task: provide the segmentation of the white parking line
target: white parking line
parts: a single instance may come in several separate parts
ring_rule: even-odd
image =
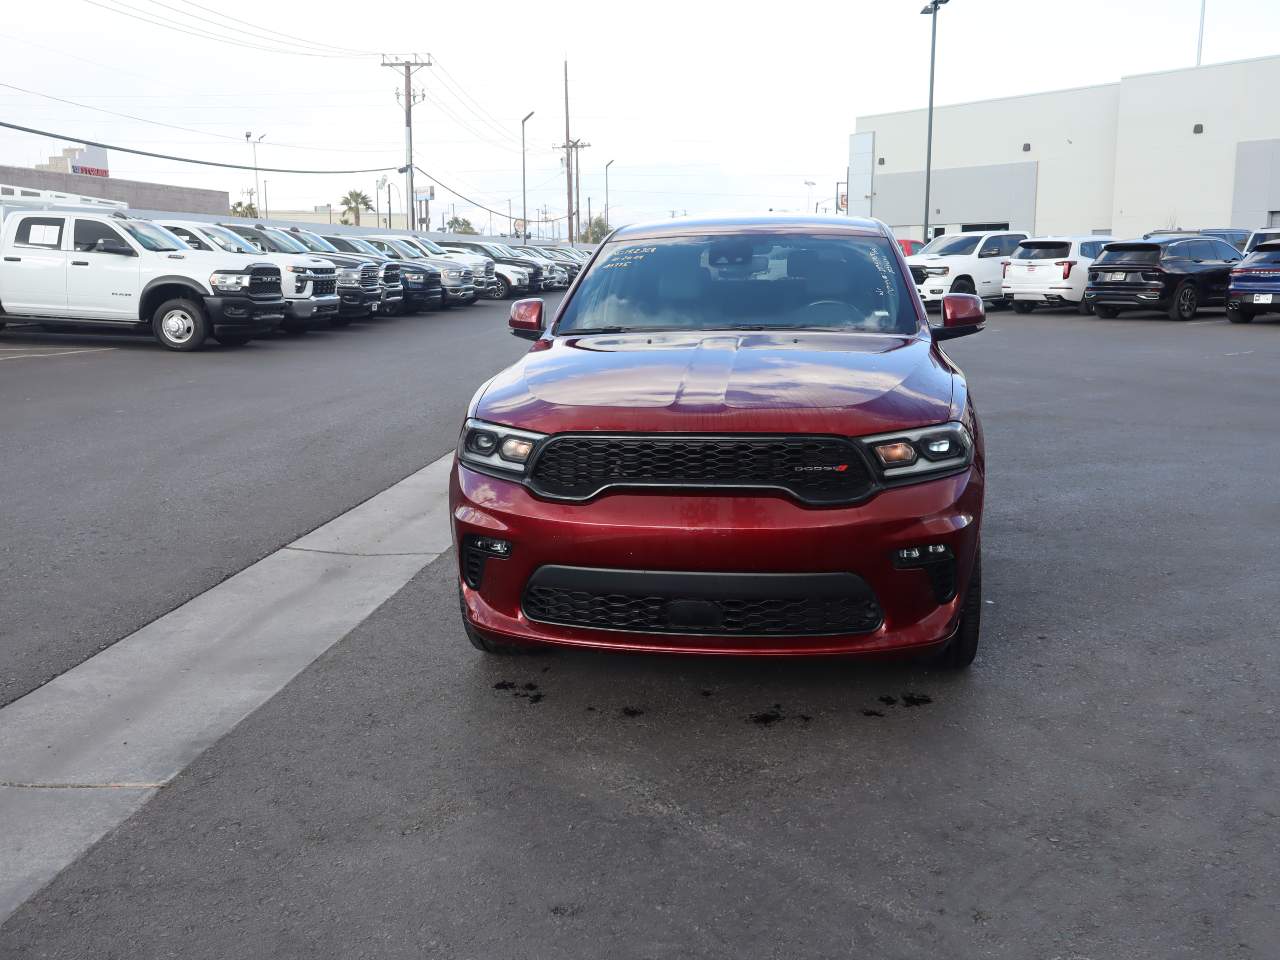
[[[111,829],[131,815],[200,754],[271,697],[450,546],[446,493],[451,455],[442,458],[141,629],[0,711],[0,893],[0,922]]]
[[[118,349],[113,347],[89,348],[54,352],[34,353],[26,353],[10,356],[0,356],[0,360],[39,359],[74,355],[79,354],[112,351]]]

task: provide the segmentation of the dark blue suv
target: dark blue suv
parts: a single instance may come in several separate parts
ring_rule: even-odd
[[[1227,299],[1227,317],[1234,323],[1249,323],[1257,315],[1280,312],[1280,240],[1271,240],[1258,245],[1231,273]]]

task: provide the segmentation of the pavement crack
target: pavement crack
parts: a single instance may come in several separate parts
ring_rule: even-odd
[[[341,556],[374,558],[381,557],[420,557],[432,559],[439,556],[439,553],[425,552],[355,552],[309,548],[287,545],[281,549],[287,550]]]

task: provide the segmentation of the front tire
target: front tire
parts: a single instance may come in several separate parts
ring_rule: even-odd
[[[1177,289],[1168,315],[1171,320],[1186,321],[1192,320],[1198,311],[1198,292],[1193,281],[1184,281]]]
[[[1230,322],[1236,324],[1247,324],[1252,322],[1255,316],[1255,312],[1242,308],[1235,310],[1227,310],[1227,317]]]
[[[1010,301],[1012,309],[1015,313],[1024,315],[1032,313],[1035,308],[1035,303],[1027,301],[1018,301],[1014,300]]]
[[[975,659],[980,637],[982,602],[981,552],[975,558],[974,567],[962,609],[961,620],[953,637],[937,657],[935,662],[939,668],[947,670],[959,670],[967,668]]]
[[[153,314],[152,331],[159,343],[167,349],[179,352],[188,352],[200,349],[209,335],[209,325],[203,306],[195,301],[184,298],[177,298],[162,303]]]
[[[503,300],[509,298],[511,291],[510,284],[500,276],[496,278],[496,283],[493,296],[494,299]]]

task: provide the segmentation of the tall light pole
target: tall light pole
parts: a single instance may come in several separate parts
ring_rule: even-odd
[[[522,185],[522,218],[521,241],[524,242],[528,237],[527,203],[526,168],[525,141],[525,123],[534,115],[534,111],[530,111],[521,121]]]
[[[1196,63],[1196,67],[1200,67],[1202,63],[1202,55],[1205,25],[1205,21],[1207,0],[1201,0],[1201,6],[1199,28]]]
[[[950,0],[932,0],[921,11],[921,15],[928,15],[932,17],[931,30],[931,42],[926,155],[923,238],[926,244],[929,240],[932,149],[934,105],[934,88],[936,53],[937,16],[939,7]]]
[[[259,178],[258,164],[256,154],[256,146],[264,139],[265,134],[259,136],[255,139],[252,139],[252,132],[246,132],[245,135],[246,142],[251,144],[253,153],[253,162],[255,178],[255,199],[259,204],[261,201],[261,189]]]
[[[812,189],[816,184],[815,182],[806,180],[803,182],[807,189],[806,204],[806,213],[809,206],[812,202]]]
[[[605,212],[606,230],[610,228],[611,224],[610,215],[609,192],[609,168],[615,160],[611,160],[606,163],[604,168],[605,180]]]

